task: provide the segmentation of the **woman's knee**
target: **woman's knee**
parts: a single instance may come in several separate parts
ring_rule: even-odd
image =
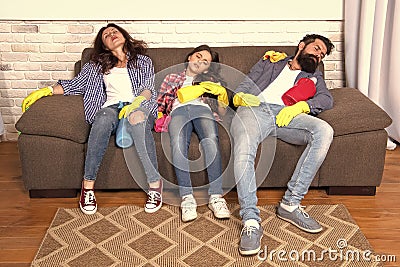
[[[128,120],[131,125],[135,125],[139,123],[144,122],[146,118],[146,114],[142,111],[133,111],[129,116]]]

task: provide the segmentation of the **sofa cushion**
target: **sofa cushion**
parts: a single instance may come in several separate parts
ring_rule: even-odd
[[[53,95],[53,96],[41,98],[30,107],[20,118],[16,124],[16,129],[23,134],[48,136],[57,137],[70,140],[79,143],[86,143],[90,129],[89,125],[85,120],[83,108],[83,100],[82,96],[73,96]]]
[[[339,88],[335,89],[331,89],[330,91],[334,99],[334,105],[332,109],[324,111],[317,116],[330,124],[334,130],[334,136],[339,136],[349,134],[359,133],[384,129],[390,125],[392,121],[388,114],[372,101],[358,90],[353,88]]]

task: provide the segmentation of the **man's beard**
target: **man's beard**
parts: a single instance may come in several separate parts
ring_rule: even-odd
[[[301,51],[297,59],[298,62],[301,67],[302,70],[309,73],[314,73],[316,70],[318,66],[318,58],[315,56],[311,54],[305,54],[303,49],[303,51]]]

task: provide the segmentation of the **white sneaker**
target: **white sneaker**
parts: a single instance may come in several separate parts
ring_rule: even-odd
[[[227,206],[225,199],[220,196],[211,196],[208,205],[209,209],[213,211],[215,217],[221,219],[226,219],[230,217],[230,212]]]
[[[196,219],[197,217],[197,213],[196,211],[197,205],[196,201],[192,195],[190,195],[184,197],[181,203],[182,217],[182,221],[185,222],[191,221]]]
[[[395,142],[394,144],[393,140],[392,142],[390,138],[388,138],[387,141],[387,145],[386,149],[388,150],[392,150],[396,149],[396,145],[397,146]]]

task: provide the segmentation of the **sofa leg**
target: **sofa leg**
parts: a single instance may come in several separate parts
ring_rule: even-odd
[[[29,190],[29,194],[30,198],[75,198],[77,195],[77,190],[75,189],[37,189],[32,190]]]
[[[374,186],[332,186],[327,188],[327,194],[330,195],[355,195],[374,196],[376,193],[376,187]]]

